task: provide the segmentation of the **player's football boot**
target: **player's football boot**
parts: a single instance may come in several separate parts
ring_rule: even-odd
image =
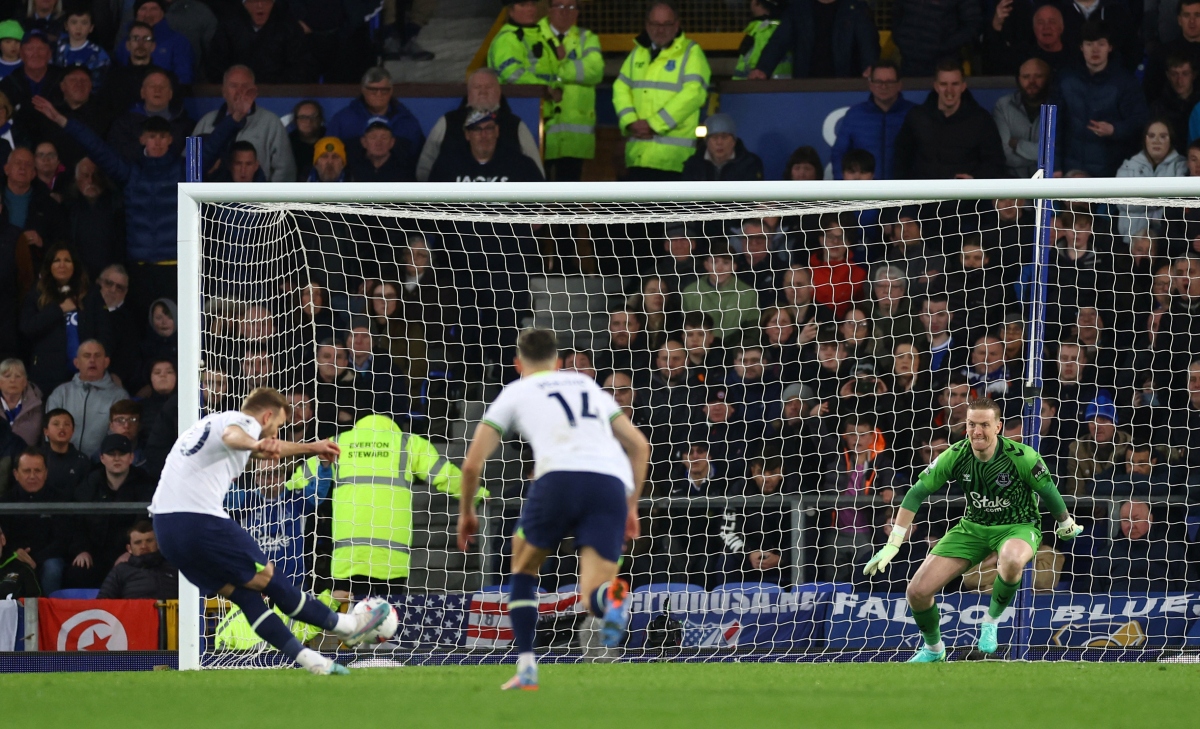
[[[923,646],[913,657],[906,662],[915,663],[946,662],[947,656],[945,649],[939,652],[934,652],[927,646]]]
[[[351,672],[348,668],[331,659],[327,659],[323,663],[310,666],[306,669],[315,675],[347,675]]]
[[[515,690],[534,691],[538,690],[537,664],[532,664],[524,667],[518,666],[517,674],[501,686],[502,690]]]
[[[348,647],[354,647],[368,639],[373,633],[388,617],[392,608],[389,603],[381,602],[369,611],[358,615],[359,625],[352,635],[342,640],[343,644]]]
[[[619,646],[629,623],[630,615],[628,596],[630,586],[622,579],[613,579],[610,584],[606,597],[606,608],[600,633],[601,641],[605,647],[614,648]]]
[[[998,647],[997,634],[997,623],[983,622],[980,627],[980,633],[977,644],[978,649],[985,654],[991,654],[995,653]]]

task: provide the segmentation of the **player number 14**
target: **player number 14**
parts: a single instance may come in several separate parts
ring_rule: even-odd
[[[569,423],[570,427],[576,427],[577,421],[575,415],[565,397],[560,392],[550,392],[547,396],[558,401],[563,409]],[[581,393],[581,402],[580,417],[594,419],[598,417],[597,413],[590,410],[588,392]]]

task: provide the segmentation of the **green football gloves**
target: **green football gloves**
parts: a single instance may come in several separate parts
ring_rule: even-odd
[[[1055,533],[1058,538],[1065,541],[1069,541],[1082,533],[1083,527],[1075,522],[1069,514],[1063,521],[1058,522]]]
[[[893,526],[887,542],[868,562],[864,568],[864,575],[871,576],[881,573],[886,569],[891,560],[895,558],[903,541],[907,530],[898,526]]]

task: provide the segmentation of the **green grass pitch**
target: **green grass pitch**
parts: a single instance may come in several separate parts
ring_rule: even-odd
[[[512,674],[513,666],[423,667],[360,670],[347,677],[315,677],[297,670],[265,670],[129,673],[15,674],[0,676],[0,726],[74,729],[159,727],[251,728],[255,729],[452,727],[456,729],[618,727],[869,727],[878,729],[995,726],[1068,729],[1200,727],[1200,665],[1033,663],[900,664],[623,664],[542,666],[539,692],[500,692],[497,687]]]

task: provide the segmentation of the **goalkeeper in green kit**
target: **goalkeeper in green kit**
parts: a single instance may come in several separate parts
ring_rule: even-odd
[[[969,500],[965,516],[938,541],[909,584],[906,595],[914,619],[926,643],[908,662],[922,663],[946,661],[946,652],[940,633],[938,608],[933,600],[946,584],[995,552],[998,557],[998,573],[993,586],[989,610],[982,623],[977,647],[987,655],[997,651],[997,622],[1019,588],[1024,567],[1033,558],[1041,540],[1039,512],[1034,493],[1040,496],[1058,523],[1055,532],[1060,539],[1071,540],[1083,530],[1070,516],[1041,456],[1033,448],[1000,436],[1003,416],[998,405],[988,398],[971,401],[966,416],[966,439],[950,447],[921,473],[915,485],[908,491],[898,511],[889,540],[869,561],[863,571],[869,576],[882,572],[896,555],[924,499],[950,481],[956,479]]]

